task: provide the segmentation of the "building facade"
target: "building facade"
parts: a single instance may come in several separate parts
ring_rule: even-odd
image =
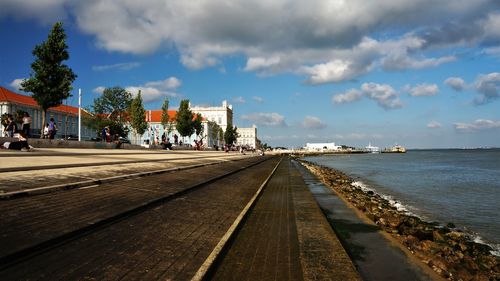
[[[13,115],[18,111],[23,111],[28,113],[32,117],[31,129],[32,135],[39,136],[42,126],[42,111],[35,100],[29,96],[19,94],[0,86],[0,116],[6,113]],[[78,107],[64,105],[59,106],[48,109],[46,116],[46,122],[49,122],[50,118],[54,118],[58,129],[57,133],[55,137],[58,138],[69,135],[78,136]],[[96,134],[90,129],[82,125],[81,129],[82,135],[82,140],[90,139]],[[88,114],[86,111],[82,110],[82,114]],[[20,129],[21,125],[22,124],[18,124]]]
[[[310,151],[334,151],[341,150],[342,147],[337,145],[333,142],[329,143],[306,143],[305,150]]]
[[[233,109],[232,105],[228,104],[226,100],[223,100],[221,106],[205,107],[199,106],[193,107],[189,107],[193,113],[197,113],[202,115],[202,117],[209,121],[216,122],[214,123],[218,124],[225,132],[228,124],[233,124]]]
[[[236,144],[239,146],[246,146],[255,149],[257,148],[257,128],[254,124],[252,127],[248,128],[242,128],[238,127],[237,130],[238,135]]]
[[[143,135],[136,135],[130,127],[128,137],[130,139],[132,144],[142,145],[147,144],[160,144],[163,134],[168,137],[171,143],[174,143],[174,135],[178,136],[179,140],[186,144],[192,145],[195,140],[202,140],[204,147],[212,147],[215,145],[220,145],[221,140],[218,139],[218,134],[212,133],[213,127],[208,125],[209,123],[204,116],[202,121],[203,131],[201,135],[197,136],[194,134],[188,137],[182,137],[176,129],[175,118],[177,112],[174,110],[168,110],[169,119],[174,120],[170,125],[165,128],[161,122],[162,110],[146,110],[146,122],[148,123],[148,127]]]

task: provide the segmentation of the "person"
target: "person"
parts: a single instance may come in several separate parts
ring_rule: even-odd
[[[178,139],[178,135],[176,134],[174,134],[174,144],[177,145],[179,144]]]
[[[111,138],[110,129],[109,127],[106,127],[106,142],[110,143],[111,142]]]
[[[4,127],[4,132],[5,136],[10,137],[14,137],[14,133],[18,132],[17,131],[17,125],[14,121],[13,117],[11,117],[9,116],[7,120],[7,125],[8,126]]]
[[[28,113],[26,112],[24,112],[24,115],[22,119],[23,123],[22,124],[22,130],[26,137],[30,137],[30,127],[32,120],[32,119]]]
[[[50,118],[49,127],[49,139],[54,139],[55,136],[57,132],[57,126],[55,122],[54,118]]]
[[[172,144],[169,139],[170,138],[167,138],[165,143],[164,144],[164,149],[172,150]]]
[[[24,132],[19,132],[19,134],[18,141],[9,142],[5,142],[3,145],[4,148],[12,150],[18,150],[29,151],[31,148],[28,143],[25,135]]]
[[[104,127],[101,132],[101,140],[102,142],[106,142],[107,135],[106,132],[107,127]]]
[[[49,125],[47,122],[45,126],[44,125],[43,138],[46,139],[49,137]]]
[[[166,143],[166,138],[167,140],[165,133],[166,132],[164,132],[161,137],[162,144]]]

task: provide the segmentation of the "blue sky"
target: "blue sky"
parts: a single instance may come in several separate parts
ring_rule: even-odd
[[[463,1],[451,0],[433,1],[429,0],[331,1],[223,1],[215,0],[185,1],[155,0],[142,1],[0,0],[0,85],[16,90],[20,80],[30,76],[31,50],[45,39],[55,21],[63,21],[68,37],[70,59],[67,63],[79,77],[72,86],[83,89],[83,106],[89,106],[104,87],[121,86],[135,94],[141,89],[147,109],[159,109],[165,97],[169,98],[171,107],[177,107],[180,100],[186,98],[196,105],[218,105],[226,98],[234,107],[234,123],[241,128],[257,124],[259,139],[273,146],[299,147],[308,142],[332,142],[355,146],[366,146],[369,142],[383,148],[397,143],[412,148],[500,146],[500,5],[498,1],[474,0]],[[68,104],[77,105],[77,97],[69,99]]]

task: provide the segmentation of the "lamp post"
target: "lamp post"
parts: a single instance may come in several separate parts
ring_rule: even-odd
[[[78,141],[81,141],[81,88],[79,88],[78,94],[79,92],[78,103]]]

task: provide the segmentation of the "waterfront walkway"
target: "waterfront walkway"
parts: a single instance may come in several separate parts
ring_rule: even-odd
[[[6,197],[0,200],[0,210],[2,214],[0,244],[4,246],[0,254],[0,280],[38,279],[43,280],[80,280],[85,279],[108,280],[189,280],[193,279],[250,280],[360,280],[358,273],[310,193],[300,174],[287,158],[281,160],[277,157],[256,157],[229,155],[223,156],[225,162],[211,154],[209,158],[192,159],[185,169],[168,171],[107,182],[99,182],[90,186],[37,195],[32,193],[22,197]],[[66,176],[65,169],[50,169]],[[17,159],[0,155],[3,159]],[[18,171],[5,173],[30,173]],[[164,159],[170,165],[173,160]],[[60,157],[55,155],[39,157]],[[90,169],[84,167],[69,169]],[[21,186],[24,190],[30,186]],[[131,153],[127,158],[134,158]],[[138,165],[131,163],[122,165]]]

